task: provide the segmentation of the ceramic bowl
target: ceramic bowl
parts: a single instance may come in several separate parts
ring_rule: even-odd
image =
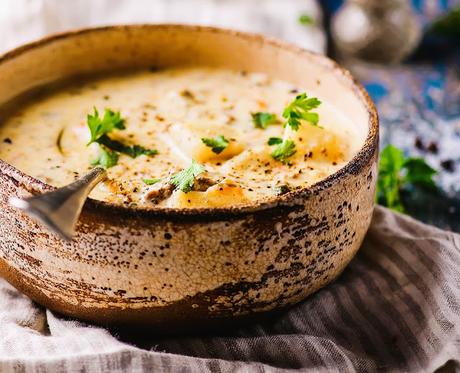
[[[150,210],[117,206],[90,199],[85,205],[73,242],[65,242],[8,204],[11,196],[24,197],[54,189],[0,160],[0,275],[38,303],[67,316],[102,324],[138,324],[173,330],[185,326],[197,327],[215,321],[234,320],[245,316],[264,313],[293,305],[332,281],[341,273],[360,247],[372,217],[377,170],[378,140],[378,120],[376,111],[366,92],[349,73],[328,58],[261,36],[214,28],[174,25],[133,25],[80,30],[49,37],[13,50],[0,58],[0,105],[39,86],[67,78],[107,71],[149,67],[159,68],[187,65],[220,66],[238,70],[262,72],[314,91],[351,118],[356,127],[368,134],[359,152],[345,167],[313,186],[296,190],[270,200],[241,207],[188,209],[160,209]]]

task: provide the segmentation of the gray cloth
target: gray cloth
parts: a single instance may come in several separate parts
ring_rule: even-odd
[[[64,319],[39,307],[4,282],[0,282],[0,372],[177,372],[274,372],[288,370],[347,372],[352,371],[372,372],[377,370],[392,371],[427,372],[433,371],[449,362],[450,370],[460,370],[460,236],[425,225],[405,216],[377,207],[370,230],[360,251],[338,280],[288,311],[257,324],[238,328],[230,332],[217,331],[213,336],[160,338],[148,331],[141,339],[122,342],[127,336],[78,322]]]

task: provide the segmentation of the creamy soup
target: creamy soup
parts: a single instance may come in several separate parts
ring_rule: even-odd
[[[365,134],[331,104],[316,96],[314,90],[304,88],[260,74],[208,68],[187,68],[155,71],[141,71],[95,78],[48,89],[31,99],[25,100],[2,116],[0,127],[0,158],[26,173],[54,186],[63,186],[82,176],[97,164],[107,167],[109,178],[93,190],[92,198],[125,205],[184,207],[211,207],[248,204],[316,183],[344,166],[357,152],[364,142]],[[95,131],[110,127],[104,135],[89,145],[92,138],[89,121]],[[307,101],[316,97],[322,102]]]

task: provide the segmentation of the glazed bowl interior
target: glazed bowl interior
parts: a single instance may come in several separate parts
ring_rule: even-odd
[[[331,103],[352,121],[357,130],[366,140],[361,150],[347,166],[353,168],[359,167],[361,163],[365,163],[376,143],[377,129],[375,109],[364,90],[356,83],[348,72],[323,56],[259,36],[212,28],[174,25],[153,26],[139,25],[140,26],[113,27],[79,31],[50,37],[36,43],[25,46],[7,54],[0,61],[0,105],[36,88],[53,82],[78,76],[118,70],[149,67],[156,69],[183,66],[202,66],[223,67],[235,70],[265,73],[272,77],[288,81],[308,91],[312,91],[324,100]],[[272,197],[268,202],[279,202],[288,201],[292,194],[297,194],[299,190],[277,197]],[[251,210],[264,205],[273,205],[262,200],[246,206]],[[325,181],[339,179],[343,169],[328,177]],[[219,210],[231,210],[231,208],[210,209],[212,214]],[[192,214],[197,210],[206,210],[206,207],[186,212]],[[174,213],[175,209],[164,209]],[[246,210],[243,205],[239,212]]]

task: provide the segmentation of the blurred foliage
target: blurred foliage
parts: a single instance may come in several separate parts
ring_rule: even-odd
[[[454,39],[459,39],[457,45],[460,46],[460,7],[458,7],[453,9],[448,13],[444,16],[435,21],[430,27],[429,31],[433,33]]]
[[[428,191],[437,192],[437,187],[432,177],[438,172],[427,164],[423,158],[405,157],[402,150],[392,145],[387,145],[380,154],[379,170],[378,177],[376,198],[377,202],[396,211],[402,212],[406,212],[404,201],[403,194],[411,193],[415,188],[421,188]]]

